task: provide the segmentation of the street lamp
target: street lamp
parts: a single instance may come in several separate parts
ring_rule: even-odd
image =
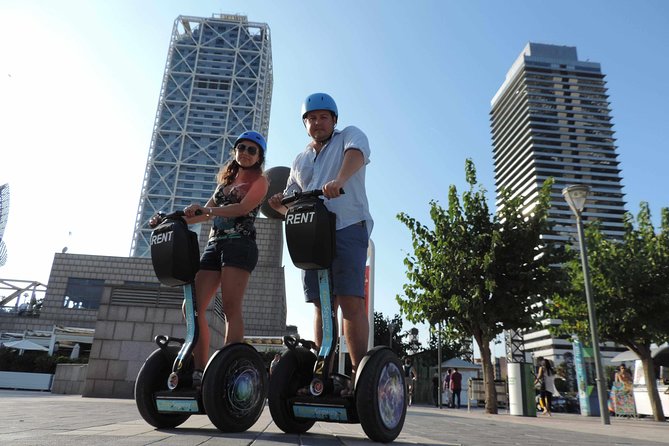
[[[414,327],[409,330],[408,334],[409,340],[409,349],[413,352],[411,353],[416,354],[419,348],[419,343],[418,338],[419,330],[415,327]]]
[[[388,325],[389,335],[389,342],[388,346],[392,349],[392,340],[397,324],[393,323],[389,323]]]
[[[597,321],[595,311],[595,306],[592,294],[590,274],[589,268],[581,215],[590,190],[589,186],[577,184],[566,187],[562,190],[562,194],[576,217],[581,260],[584,277],[586,297],[595,364],[597,387],[601,420],[603,424],[610,424],[610,421],[606,398],[606,382],[603,374],[598,334]]]

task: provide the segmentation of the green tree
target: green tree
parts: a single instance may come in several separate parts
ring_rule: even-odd
[[[402,311],[411,322],[428,322],[432,327],[441,321],[457,339],[472,335],[481,350],[487,413],[497,413],[497,405],[490,342],[505,329],[521,329],[534,327],[537,310],[545,298],[551,296],[559,283],[560,270],[549,266],[560,258],[553,246],[542,246],[540,236],[550,231],[546,216],[550,201],[551,180],[544,183],[531,214],[524,213],[524,197],[503,193],[503,205],[495,216],[490,213],[482,186],[477,186],[475,166],[469,158],[464,169],[469,187],[460,200],[455,186],[450,186],[448,210],[441,208],[436,201],[432,200],[430,214],[434,225],[432,229],[403,213],[398,214],[398,219],[408,227],[412,234],[413,252],[405,258],[406,273],[409,283],[404,286],[405,296],[396,296]]]
[[[380,312],[374,312],[374,345],[389,345],[391,349],[402,359],[410,353],[413,354],[422,349],[421,343],[417,340],[415,335],[411,335],[412,330],[416,330],[416,336],[418,331],[414,328],[403,332],[403,322],[401,317],[398,313],[391,319],[386,317]],[[391,340],[391,345],[388,344]]]
[[[669,208],[662,208],[661,226],[657,232],[652,224],[649,204],[642,201],[635,228],[633,215],[626,214],[624,225],[624,237],[620,242],[605,238],[597,223],[588,225],[585,236],[599,333],[601,339],[624,345],[637,354],[642,362],[650,400],[655,420],[665,421],[656,383],[656,378],[651,356],[651,343],[661,344],[669,339]],[[564,323],[555,329],[558,333],[577,334],[580,339],[590,341],[587,306],[584,296],[584,280],[580,259],[574,259],[566,264],[574,291],[555,298],[546,310],[554,317],[561,319]]]
[[[403,323],[402,318],[397,314],[391,319],[384,316],[383,313],[374,311],[374,345],[384,345],[388,346],[401,358],[405,356],[406,352],[406,347],[402,345],[401,337],[397,334],[401,332]],[[392,329],[392,336],[391,333],[391,327]]]
[[[441,328],[441,333],[438,327],[432,327],[428,344],[426,357],[430,359],[428,363],[438,365],[438,358],[439,340],[441,340],[441,350],[442,362],[452,358],[459,357],[470,354],[471,342],[458,336],[458,334],[447,328]]]

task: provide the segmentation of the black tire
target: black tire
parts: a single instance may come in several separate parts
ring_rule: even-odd
[[[284,353],[272,373],[268,396],[268,403],[273,421],[283,432],[297,434],[306,432],[315,424],[315,420],[296,420],[293,415],[292,409],[288,403],[288,398],[295,396],[298,389],[309,385],[313,375],[313,368],[316,361],[316,356],[308,350],[300,347],[293,350],[289,350]]]
[[[395,354],[389,349],[385,347],[377,347],[368,353],[360,364],[360,374],[356,381],[355,394],[357,410],[361,425],[370,440],[385,443],[393,441],[402,430],[406,415],[407,407],[407,391],[401,363]]]
[[[268,378],[266,368],[262,358],[254,348],[247,344],[238,343],[230,345],[216,352],[209,362],[205,371],[202,386],[202,395],[204,408],[211,422],[222,432],[242,432],[247,430],[256,423],[264,408],[268,385]]]
[[[172,370],[173,363],[178,353],[179,349],[175,347],[167,347],[165,351],[158,349],[151,353],[139,371],[136,381],[134,391],[136,404],[139,412],[143,419],[149,424],[159,429],[166,428],[173,428],[182,424],[190,417],[190,414],[167,414],[159,413],[156,407],[154,397],[154,393],[161,390],[167,390],[167,380]]]

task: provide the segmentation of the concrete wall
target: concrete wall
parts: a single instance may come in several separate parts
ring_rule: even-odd
[[[0,388],[3,388],[19,390],[41,390],[48,391],[51,387],[53,378],[53,374],[39,373],[0,371]]]
[[[86,377],[87,368],[87,364],[58,364],[55,372],[51,389],[51,392],[57,394],[82,394]]]

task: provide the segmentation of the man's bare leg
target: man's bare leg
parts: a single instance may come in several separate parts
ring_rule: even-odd
[[[342,311],[343,319],[343,331],[347,346],[351,359],[353,376],[355,374],[358,365],[367,352],[367,348],[369,332],[368,318],[365,309],[365,299],[355,296],[337,296],[337,302]]]

